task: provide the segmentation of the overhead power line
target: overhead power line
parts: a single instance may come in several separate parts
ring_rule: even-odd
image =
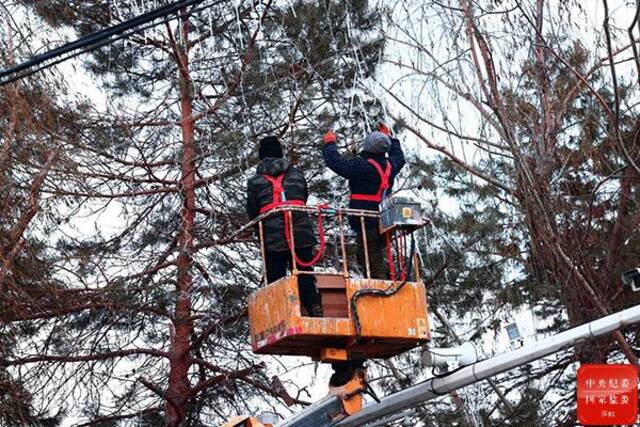
[[[0,86],[7,84],[53,66],[82,54],[127,37],[133,34],[174,19],[177,17],[167,17],[184,8],[201,3],[205,0],[180,0],[133,18],[121,23],[90,34],[71,42],[33,57],[28,60],[0,71]],[[153,22],[161,18],[166,18],[158,22]]]

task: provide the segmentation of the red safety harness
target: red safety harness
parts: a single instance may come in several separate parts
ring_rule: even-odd
[[[385,191],[389,189],[390,186],[389,181],[392,169],[390,162],[387,159],[386,163],[385,170],[373,159],[368,159],[367,162],[374,166],[380,178],[380,184],[377,193],[373,194],[351,194],[351,200],[367,201],[374,202],[381,202]],[[391,280],[396,280],[396,272],[393,260],[393,255],[390,232],[385,232],[387,263]],[[406,272],[404,267],[403,254],[403,249],[401,245],[398,249],[398,254],[400,265],[400,280],[405,280],[406,276]]]
[[[384,172],[381,167],[374,159],[368,159],[367,161],[374,166],[380,178],[380,184],[377,193],[373,194],[351,194],[351,200],[369,201],[376,202],[381,202],[384,191],[389,188],[389,179],[391,174],[392,168],[390,162],[386,160],[386,166]]]
[[[302,200],[282,200],[282,196],[284,193],[284,188],[282,182],[283,182],[284,174],[280,175],[275,178],[269,175],[263,174],[262,176],[272,185],[273,193],[273,197],[272,202],[260,208],[260,212],[261,214],[271,210],[279,206],[284,205],[304,206],[306,201]]]
[[[282,200],[282,196],[284,192],[283,182],[284,174],[274,177],[264,174],[262,175],[272,186],[273,197],[272,202],[260,208],[260,214],[264,213],[274,209],[279,206],[287,205],[292,206],[305,206],[305,201],[297,199],[289,200]],[[328,207],[325,205],[318,205],[317,207],[319,212],[318,217],[318,223],[320,243],[319,249],[315,256],[309,261],[302,261],[295,253],[295,260],[298,265],[305,267],[309,267],[315,265],[320,259],[325,248],[325,237],[323,227],[323,220],[322,209]],[[283,212],[285,229],[284,231],[287,244],[290,251],[293,252],[293,243],[291,240],[291,228],[288,212]]]

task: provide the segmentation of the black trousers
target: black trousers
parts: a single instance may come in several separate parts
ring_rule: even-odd
[[[371,276],[374,279],[381,279],[386,280],[389,274],[387,261],[385,256],[386,244],[384,235],[381,235],[377,229],[365,229],[367,241],[369,264]],[[363,276],[366,277],[366,265],[364,241],[361,230],[357,234],[358,243],[357,248],[357,259]]]
[[[287,272],[292,266],[291,251],[265,251],[266,263],[267,283],[271,283],[285,276]],[[315,277],[310,275],[298,275],[298,281],[299,293],[302,306],[306,309],[309,314],[312,312],[311,308],[315,305],[321,304],[321,297],[315,285]],[[296,254],[300,260],[307,262],[313,258],[313,251],[311,247],[306,248],[296,248]],[[305,271],[313,271],[313,267],[303,267],[298,264],[298,270]]]

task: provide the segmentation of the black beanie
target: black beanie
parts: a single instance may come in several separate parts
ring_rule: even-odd
[[[262,160],[267,157],[278,158],[283,157],[283,153],[281,145],[277,137],[275,136],[269,136],[262,139],[259,143],[259,159]]]

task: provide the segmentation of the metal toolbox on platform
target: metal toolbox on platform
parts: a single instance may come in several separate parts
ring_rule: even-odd
[[[423,223],[422,214],[422,209],[420,203],[413,199],[407,197],[397,196],[393,196],[383,200],[380,205],[380,232],[384,233],[391,230],[398,229],[406,229],[409,231],[422,227]]]

